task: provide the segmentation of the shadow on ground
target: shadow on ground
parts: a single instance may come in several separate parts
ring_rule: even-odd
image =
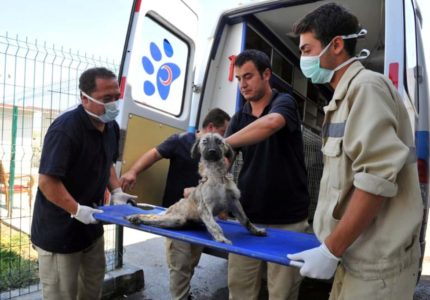
[[[143,290],[133,294],[118,298],[116,299],[147,300],[170,300],[169,289],[168,271],[165,260],[164,238],[160,237],[154,237],[142,242],[129,245],[125,247],[124,256],[124,263],[140,268],[144,269],[144,275],[145,285]],[[191,292],[194,299],[205,300],[228,300],[227,275],[227,260],[219,257],[203,254],[199,264],[196,269],[191,284]],[[329,283],[315,280],[305,279],[302,284],[299,300],[314,299],[328,299]],[[267,299],[267,289],[263,288],[259,300]]]
[[[426,300],[430,299],[430,275],[425,275],[427,276],[421,276],[420,280],[416,288],[415,293],[413,300]]]

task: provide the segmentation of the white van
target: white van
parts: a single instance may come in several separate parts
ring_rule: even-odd
[[[220,107],[232,115],[241,105],[241,98],[233,72],[233,57],[246,48],[254,48],[263,51],[271,58],[273,69],[272,86],[281,91],[287,91],[293,94],[299,105],[302,118],[306,160],[309,176],[309,189],[312,200],[310,222],[316,205],[322,166],[321,144],[319,135],[323,119],[323,108],[331,98],[332,90],[328,85],[318,86],[314,85],[302,75],[299,66],[298,38],[291,34],[292,25],[305,14],[328,1],[302,0],[269,1],[197,0],[193,1],[169,0],[150,1],[134,0],[120,72],[122,97],[121,115],[117,118],[122,132],[121,156],[116,168],[119,173],[124,173],[143,152],[157,145],[174,132],[197,130],[204,116],[212,107]],[[425,234],[428,206],[429,128],[429,100],[421,33],[421,16],[415,0],[337,0],[354,13],[368,33],[365,38],[358,41],[357,49],[368,48],[372,53],[364,63],[369,68],[382,73],[389,77],[398,89],[410,114],[411,122],[415,131],[419,173],[423,200],[425,208],[421,238],[423,250],[425,245]],[[160,205],[164,188],[168,161],[163,161],[140,175],[135,190],[141,202]]]

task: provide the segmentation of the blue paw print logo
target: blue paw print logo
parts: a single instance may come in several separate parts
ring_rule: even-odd
[[[145,94],[149,96],[154,95],[156,88],[158,92],[161,99],[166,100],[169,94],[171,85],[180,75],[180,68],[175,64],[170,62],[168,63],[162,63],[159,67],[156,74],[156,82],[154,86],[154,83],[148,80],[145,81],[143,86]],[[163,59],[163,55],[159,47],[153,42],[151,42],[150,47],[150,51],[151,57],[143,56],[142,59],[142,64],[144,69],[147,74],[152,75],[155,70],[154,66],[153,61],[159,62]],[[163,51],[165,56],[169,58],[173,56],[173,49],[170,43],[167,39],[163,39]]]

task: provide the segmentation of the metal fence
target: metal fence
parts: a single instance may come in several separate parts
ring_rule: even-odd
[[[0,290],[0,299],[8,299],[29,293],[39,289],[37,267],[37,255],[32,248],[29,237],[34,196],[37,190],[39,160],[45,134],[49,126],[58,114],[79,103],[78,80],[81,73],[88,68],[95,66],[104,66],[118,74],[118,67],[113,60],[105,60],[77,52],[43,42],[24,40],[6,35],[0,35],[0,109],[1,113],[0,126]],[[106,257],[108,264],[108,271],[116,267],[115,231],[111,224],[105,228]]]
[[[312,223],[318,200],[318,197],[320,184],[323,168],[323,156],[321,150],[322,144],[320,136],[308,128],[304,127],[303,126],[302,131],[304,147],[305,161],[307,173],[307,184],[310,198],[309,215],[309,221]]]

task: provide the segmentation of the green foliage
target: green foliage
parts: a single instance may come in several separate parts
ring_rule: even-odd
[[[0,292],[27,286],[38,282],[38,271],[37,256],[31,247],[31,243],[28,236],[26,234],[6,228],[3,224],[0,224],[1,229],[0,240]]]

